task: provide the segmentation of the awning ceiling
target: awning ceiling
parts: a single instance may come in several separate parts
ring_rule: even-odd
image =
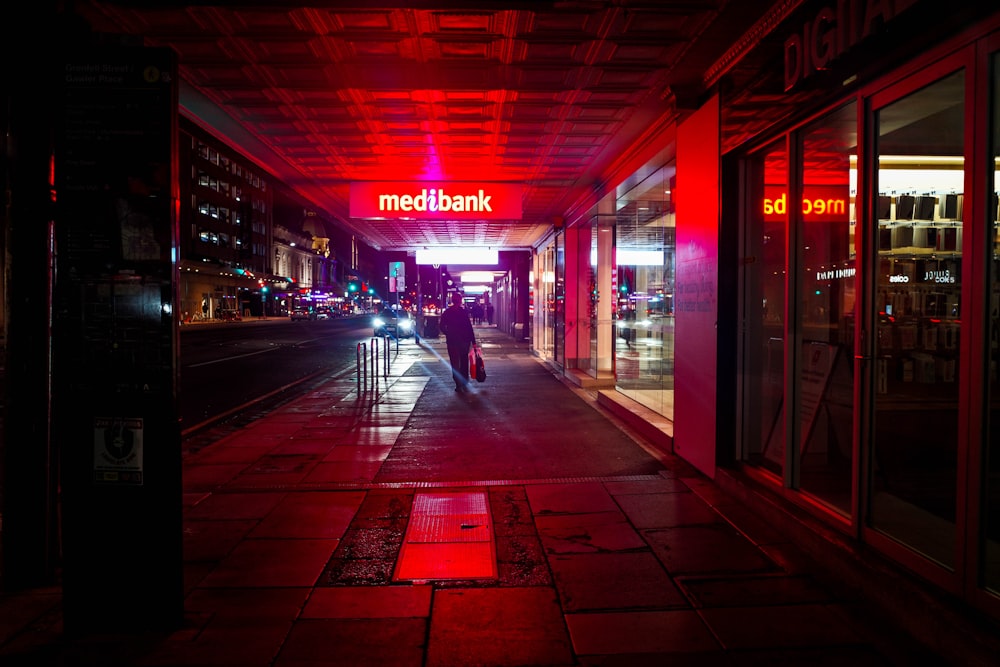
[[[771,30],[765,16],[773,4],[785,16],[802,2],[687,0],[652,2],[647,0],[462,2],[455,1],[354,3],[316,0],[308,5],[254,1],[181,2],[173,0],[79,0],[70,5],[101,35],[141,36],[146,45],[171,47],[178,56],[182,113],[241,151],[378,249],[410,251],[429,246],[487,246],[503,249],[527,248],[538,242],[557,219],[586,210],[597,193],[646,151],[655,152],[643,139],[682,115]],[[489,221],[353,220],[349,217],[349,183],[369,181],[505,181],[524,184],[522,219]],[[746,122],[759,124],[762,114],[755,113]]]

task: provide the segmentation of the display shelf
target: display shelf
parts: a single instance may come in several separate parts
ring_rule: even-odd
[[[951,161],[917,156],[894,156],[881,162],[878,174],[880,192],[876,200],[878,258],[876,298],[880,315],[878,327],[877,362],[878,393],[902,400],[901,405],[927,406],[928,401],[950,401],[955,392],[961,322],[961,288],[964,194],[960,192],[964,176],[964,161],[957,157]]]

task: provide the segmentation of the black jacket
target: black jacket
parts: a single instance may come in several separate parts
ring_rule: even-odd
[[[464,307],[453,305],[447,308],[442,314],[439,327],[441,331],[445,334],[448,346],[466,347],[474,341],[475,335],[471,321]]]

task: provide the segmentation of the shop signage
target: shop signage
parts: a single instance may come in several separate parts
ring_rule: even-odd
[[[522,185],[509,183],[445,182],[355,182],[350,185],[350,213],[352,218],[397,218],[445,220],[522,219]]]
[[[848,267],[846,268],[831,269],[816,272],[816,280],[820,282],[825,281],[840,280],[852,278],[856,275],[856,269],[853,267]]]
[[[956,284],[956,279],[955,275],[951,274],[950,270],[946,269],[944,270],[931,270],[925,271],[924,280],[926,282],[930,282],[948,284]]]
[[[826,69],[832,61],[844,54],[861,42],[876,34],[878,30],[905,10],[916,4],[917,0],[884,0],[877,2],[866,0],[838,0],[820,9],[802,24],[796,32],[786,39],[784,46],[784,86],[786,92],[818,71]]]
[[[806,186],[802,199],[801,209],[803,220],[808,221],[846,221],[848,217],[849,203],[849,191],[847,186]],[[763,199],[763,213],[766,220],[771,221],[777,221],[784,218],[788,213],[788,194],[779,186],[765,186],[765,195]]]

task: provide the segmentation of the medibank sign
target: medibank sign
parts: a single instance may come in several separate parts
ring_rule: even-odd
[[[353,182],[350,187],[350,214],[352,218],[411,218],[440,220],[522,219],[522,188],[521,184],[464,182]]]

